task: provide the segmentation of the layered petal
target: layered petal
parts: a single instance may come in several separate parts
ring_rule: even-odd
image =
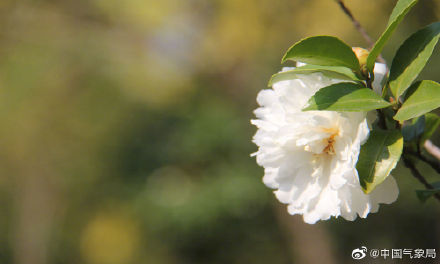
[[[365,218],[369,213],[377,212],[380,203],[391,203],[397,199],[398,193],[398,187],[392,176],[388,177],[386,181],[369,194],[363,192],[359,183],[356,165],[361,145],[367,140],[369,131],[365,112],[353,112],[315,111],[302,112],[302,109],[312,95],[322,88],[343,81],[329,78],[320,73],[315,73],[304,75],[298,75],[298,79],[276,82],[271,89],[262,90],[257,97],[257,101],[260,107],[254,111],[257,119],[250,121],[259,129],[252,140],[258,147],[258,151],[254,153],[260,166],[265,167],[265,174],[262,181],[269,187],[275,189],[274,194],[279,201],[287,205],[289,214],[303,214],[304,221],[312,224],[318,221],[340,216],[348,220],[354,220],[358,216]],[[379,66],[380,73],[375,79],[380,82],[383,67]]]

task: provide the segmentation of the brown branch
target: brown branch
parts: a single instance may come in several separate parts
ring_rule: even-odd
[[[402,158],[404,162],[404,164],[411,172],[414,177],[426,187],[424,188],[431,190],[435,188],[429,183],[427,181],[418,170],[413,162],[404,155],[402,155]],[[440,201],[440,194],[437,193],[433,195],[436,199]]]
[[[342,10],[349,18],[352,22],[357,31],[360,33],[366,42],[370,49],[374,46],[374,42],[367,32],[362,26],[359,21],[355,18],[350,10],[345,5],[343,1],[344,0],[336,0]],[[377,59],[380,62],[386,64],[386,62],[380,54]]]
[[[361,25],[354,17],[352,13],[345,5],[342,0],[336,0],[339,5],[345,14],[349,17],[356,29],[362,36],[370,47],[370,48],[373,47],[374,43],[372,39],[366,31]]]

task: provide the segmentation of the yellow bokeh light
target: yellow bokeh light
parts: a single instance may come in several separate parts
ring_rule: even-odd
[[[127,0],[123,1],[113,0],[94,0],[93,2],[99,10],[106,14],[114,21],[118,23],[127,24],[135,27],[148,29],[156,27],[165,21],[166,21],[169,16],[176,13],[181,7],[182,1],[170,0],[163,0],[159,1],[153,0]]]
[[[140,244],[140,235],[139,230],[135,222],[128,217],[119,215],[114,213],[98,215],[89,222],[82,234],[81,241],[81,249],[83,256],[87,261],[88,263],[97,264],[122,264],[131,263],[137,255]]]

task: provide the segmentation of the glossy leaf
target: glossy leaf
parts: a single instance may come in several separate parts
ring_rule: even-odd
[[[391,104],[384,100],[378,95],[370,89],[364,87],[363,85],[355,83],[338,83],[322,88],[309,99],[307,107],[303,109],[303,111],[318,110],[341,111],[367,111],[375,109],[382,108],[389,106]]]
[[[371,72],[373,71],[374,65],[377,58],[382,51],[383,48],[399,24],[411,8],[416,4],[418,0],[399,0],[393,10],[388,22],[387,26],[385,30],[380,37],[376,42],[371,51],[367,59],[367,69]]]
[[[366,143],[361,146],[361,150],[359,155],[359,159],[356,166],[359,176],[360,183],[365,193],[370,193],[374,188],[380,184],[389,176],[391,171],[394,169],[398,162],[402,153],[403,145],[403,138],[399,130],[389,131],[391,130],[372,130]]]
[[[393,60],[390,72],[389,84],[392,92],[396,98],[402,95],[407,88],[409,88],[413,81],[415,80],[426,64],[432,53],[437,43],[440,36],[440,22],[436,22],[416,32],[404,42],[397,52]]]
[[[314,36],[302,40],[296,43],[287,51],[282,60],[283,63],[287,60],[291,60],[303,62],[308,64],[328,66],[340,66],[347,67],[354,70],[355,72],[359,72],[360,68],[358,60],[351,47],[336,37],[328,36]]]
[[[407,98],[397,113],[394,117],[395,120],[402,121],[417,117],[437,108],[440,107],[440,84],[433,81],[428,80],[424,80],[416,83],[411,86],[408,92]]]
[[[320,72],[324,75],[336,79],[354,81],[360,81],[353,72],[353,71],[345,67],[331,66],[310,65],[306,65],[301,67],[296,68],[286,71],[277,73],[272,76],[268,84],[269,88],[275,83],[280,81],[296,79],[298,74],[308,74],[313,73]]]

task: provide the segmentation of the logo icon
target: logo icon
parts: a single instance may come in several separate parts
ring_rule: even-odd
[[[352,258],[356,260],[359,260],[365,258],[367,250],[368,249],[364,246],[360,247],[362,248],[357,248],[352,251]]]
[[[370,249],[370,255],[372,258],[376,258],[379,257],[380,253],[379,249]]]

